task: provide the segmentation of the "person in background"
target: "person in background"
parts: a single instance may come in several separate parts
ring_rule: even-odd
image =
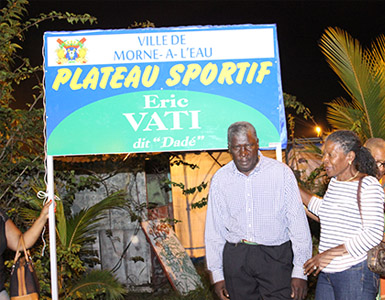
[[[382,185],[383,189],[385,189],[385,181],[383,177],[384,177],[385,171],[385,141],[381,138],[370,138],[365,142],[364,146],[368,148],[370,151],[376,162],[379,172],[377,177]],[[381,299],[382,296],[385,296],[385,279],[381,278],[380,282],[380,286],[379,293],[377,297],[377,299]]]
[[[259,149],[259,141],[254,127],[249,122],[237,122],[228,127],[228,147],[233,159],[230,163],[218,170],[211,180],[206,220],[205,237],[207,268],[211,271],[215,291],[221,300],[290,299],[305,299],[307,292],[307,277],[303,272],[303,263],[312,256],[312,244],[308,223],[301,200],[296,179],[290,168],[281,162],[263,156]]]
[[[26,248],[29,248],[33,246],[39,237],[45,225],[48,218],[49,207],[53,201],[51,200],[45,204],[43,208],[39,217],[33,224],[25,233],[21,233],[21,232],[13,222],[8,217],[4,211],[0,208],[0,300],[9,300],[8,294],[4,288],[4,280],[5,280],[3,253],[7,247],[12,250],[16,252],[20,236],[23,236],[25,243]],[[20,244],[20,250],[22,249]]]
[[[383,178],[385,174],[385,141],[381,138],[370,138],[365,142],[364,146],[369,149],[376,162],[377,166],[379,170],[378,177],[379,181],[380,179],[384,188],[385,183],[383,179]]]
[[[367,266],[367,251],[378,244],[382,240],[384,226],[383,207],[384,192],[376,177],[379,172],[375,161],[367,148],[363,147],[359,138],[354,132],[346,130],[335,131],[327,137],[323,150],[323,161],[326,173],[331,179],[323,199],[311,194],[304,190],[300,189],[303,202],[311,212],[320,218],[321,229],[319,249],[319,253],[307,261],[304,265],[304,273],[308,275],[313,274],[318,275],[315,300],[349,300],[353,299],[372,300],[376,298],[379,284],[379,276],[371,272]],[[360,189],[360,203],[358,203],[358,191],[360,179],[362,183]]]

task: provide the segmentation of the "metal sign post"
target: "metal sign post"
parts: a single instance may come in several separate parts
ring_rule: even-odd
[[[56,245],[56,236],[55,213],[55,208],[54,185],[54,176],[53,171],[54,173],[53,162],[53,156],[47,155],[47,180],[48,184],[47,188],[48,196],[48,201],[52,199],[52,204],[49,208],[49,232],[50,254],[50,259],[51,281],[51,288],[52,300],[58,300],[58,289],[57,268]]]

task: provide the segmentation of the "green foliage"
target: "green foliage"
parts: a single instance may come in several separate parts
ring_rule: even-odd
[[[173,182],[169,180],[165,182],[166,183],[176,187],[178,187],[182,189],[182,193],[186,195],[193,194],[196,192],[200,192],[205,189],[206,189],[207,185],[207,182],[203,182],[196,186],[191,188],[188,188],[186,189],[184,184],[180,182],[180,183]]]
[[[26,19],[28,0],[8,0],[6,6],[0,10],[0,101],[1,106],[8,107],[10,102],[14,99],[12,94],[14,90],[14,85],[36,74],[37,71],[42,70],[42,66],[31,66],[29,58],[19,55],[19,51],[23,48],[21,44],[24,40],[25,33],[32,27],[38,27],[40,23],[48,21],[63,20],[72,24],[77,23],[96,23],[96,18],[86,14],[75,14],[67,12],[63,13],[53,11],[47,14],[41,14],[37,17]],[[38,98],[42,99],[41,85],[37,87],[38,93]]]
[[[121,192],[116,192],[108,196],[101,201],[87,208],[81,210],[76,214],[73,215],[64,213],[63,201],[57,201],[56,212],[55,216],[57,223],[56,229],[57,237],[56,241],[57,245],[56,250],[57,256],[59,294],[60,298],[67,299],[94,299],[96,295],[103,294],[109,299],[120,299],[125,292],[122,286],[116,280],[111,272],[107,271],[97,271],[89,272],[88,267],[92,266],[99,262],[98,257],[94,251],[90,251],[90,245],[95,241],[95,230],[97,223],[102,221],[106,217],[109,210],[114,209],[121,209],[127,207],[126,195]],[[48,252],[43,257],[41,253],[42,244],[34,246],[33,259],[35,263],[38,277],[42,283],[41,294],[43,299],[50,299],[50,287],[46,282],[46,278],[49,273],[50,267],[50,261]],[[22,216],[27,220],[34,220],[41,210],[42,205],[42,200],[37,198],[31,194],[29,195],[25,193],[19,196],[33,208],[21,208],[20,211]],[[36,186],[33,190],[39,190]]]
[[[351,98],[350,102],[341,97],[328,103],[327,119],[334,129],[343,129],[354,130],[364,141],[369,138],[374,137],[378,137],[385,138],[385,66],[383,58],[385,57],[385,36],[382,35],[373,42],[371,48],[363,49],[358,40],[354,39],[346,32],[338,28],[328,28],[323,35],[320,42],[320,48],[330,66],[340,79],[343,87]]]
[[[115,279],[110,272],[106,271],[91,271],[74,285],[72,287],[70,291],[66,294],[65,299],[95,299],[95,295],[103,294],[105,299],[124,299],[123,295],[125,292],[124,288]]]
[[[299,101],[295,96],[284,93],[284,102],[287,114],[287,122],[289,126],[289,138],[292,144],[290,161],[288,163],[291,167],[299,184],[304,188],[318,195],[322,196],[326,190],[328,180],[327,180],[323,164],[313,170],[307,176],[306,171],[309,167],[300,169],[299,164],[304,161],[300,158],[302,153],[310,153],[319,158],[322,156],[322,151],[318,146],[312,143],[306,138],[299,141],[295,137],[295,124],[298,117],[302,117],[303,119],[312,121],[314,125],[317,125],[309,109]],[[290,111],[291,111],[295,114],[293,115]]]
[[[87,272],[86,263],[91,266],[96,262],[99,262],[98,258],[93,251],[90,251],[88,247],[95,239],[95,231],[97,223],[101,221],[107,216],[107,212],[112,209],[117,209],[125,207],[127,203],[123,193],[117,192],[107,197],[89,208],[82,209],[79,213],[66,217],[61,205],[57,207],[58,221],[57,231],[58,233],[58,244],[57,253],[58,265],[59,293],[66,299],[94,299],[95,295],[103,294],[109,299],[121,299],[125,291],[109,271],[97,271]],[[64,224],[59,223],[64,222]]]
[[[181,189],[184,195],[192,195],[196,193],[201,193],[207,188],[208,182],[202,182],[196,186],[190,188],[186,188],[184,182],[174,182],[166,178],[163,183],[165,187],[170,186],[176,187]],[[190,168],[192,170],[199,169],[199,165],[189,163],[183,158],[182,158],[177,154],[172,153],[168,154],[166,153],[157,158],[159,159],[167,159],[167,163],[171,166],[182,166]],[[207,203],[207,197],[203,197],[202,199],[196,202],[191,204],[191,208],[199,208],[204,207]],[[138,215],[137,211],[143,211],[137,208],[133,213],[135,219],[135,214]],[[176,224],[179,220],[173,220],[171,224]],[[147,208],[152,208],[151,206]]]
[[[175,165],[177,166],[182,165],[187,166],[194,170],[195,168],[199,168],[199,166],[195,164],[191,164],[181,159],[176,159],[171,162],[170,163],[171,166]]]
[[[135,263],[141,261],[139,262],[144,262],[144,258],[140,256],[132,256],[134,257],[130,257],[130,260],[134,262]]]
[[[301,145],[293,142],[293,146],[291,150],[291,156],[288,162],[289,165],[293,171],[299,185],[303,188],[317,195],[322,197],[326,191],[329,180],[326,174],[323,163],[309,172],[310,166],[307,160],[302,157],[301,154],[310,154],[313,158],[321,160],[322,154],[322,150],[315,144],[311,142],[304,138]],[[301,164],[305,164],[305,167],[300,167]]]
[[[135,20],[134,24],[131,24],[129,28],[133,29],[136,28],[155,28],[155,24],[151,22],[148,20],[144,21],[146,22],[136,22]]]
[[[185,188],[185,185],[181,182],[177,183],[167,179],[166,184],[169,184],[175,187],[179,187],[184,195],[192,195],[196,193],[199,193],[206,189],[208,182],[203,182],[196,186],[191,188]],[[195,209],[196,208],[201,208],[207,205],[207,197],[203,197],[201,200],[191,204],[191,208]],[[195,165],[191,165],[185,162],[176,165],[189,165],[193,170]]]
[[[298,102],[297,97],[286,93],[283,93],[284,97],[284,105],[286,109],[293,109],[296,115],[301,116],[306,120],[312,120],[314,123],[314,119],[309,109],[299,101]]]
[[[208,197],[203,197],[201,200],[191,204],[192,209],[199,208],[201,208],[207,205],[208,201]]]
[[[70,23],[87,22],[91,24],[95,23],[96,19],[87,14],[80,14],[53,12],[46,14],[41,14],[35,18],[26,19],[28,0],[8,0],[6,6],[0,10],[0,140],[0,203],[5,210],[23,205],[16,195],[30,186],[29,182],[38,182],[44,175],[44,136],[43,109],[35,109],[36,103],[43,100],[43,92],[41,83],[34,87],[33,102],[29,104],[29,110],[12,109],[10,105],[14,99],[13,94],[15,86],[25,79],[35,76],[41,81],[41,74],[42,66],[32,66],[28,58],[21,55],[22,44],[24,36],[30,28],[38,26],[41,22],[59,20],[64,20]]]
[[[311,121],[317,127],[317,123],[311,113],[310,109],[303,104],[297,100],[297,97],[283,92],[284,103],[288,128],[289,139],[295,144],[295,128],[296,122],[303,122],[303,120],[307,121],[307,122]]]
[[[62,214],[62,218],[58,217],[58,220],[62,219],[65,220],[66,226],[60,226],[60,220],[58,226],[58,236],[62,245],[68,248],[72,248],[72,244],[85,244],[93,242],[93,234],[98,222],[105,218],[106,214],[109,210],[121,208],[127,206],[127,202],[125,198],[125,194],[120,191],[108,196],[103,200],[88,208],[80,210],[79,212],[68,217],[65,217],[63,209],[57,208],[57,214]]]
[[[26,178],[30,178],[30,180],[36,180],[42,173],[44,169],[43,162],[43,125],[41,122],[42,110],[36,110],[26,111],[18,110],[14,110],[8,107],[0,106],[0,136],[1,140],[0,149],[0,175],[2,179],[0,182],[0,202],[5,208],[9,208],[9,205],[14,204],[15,207],[19,204],[17,198],[14,193],[23,189],[22,181]]]
[[[295,175],[299,185],[309,191],[321,197],[323,196],[326,191],[329,180],[326,175],[323,164],[318,167],[313,170],[312,170],[308,176],[303,176],[299,170],[297,169],[293,171]]]
[[[37,109],[35,105],[43,100],[42,78],[42,66],[33,66],[28,58],[21,55],[25,35],[30,28],[39,26],[42,22],[59,20],[63,20],[71,24],[80,23],[94,24],[97,19],[87,14],[62,13],[53,11],[47,14],[41,14],[36,17],[27,18],[27,0],[8,0],[6,5],[0,10],[0,166],[0,204],[10,215],[19,228],[24,231],[35,220],[42,208],[42,200],[35,197],[38,190],[45,190],[44,141],[43,109]],[[99,203],[72,216],[69,209],[73,201],[76,192],[87,189],[93,190],[101,183],[100,179],[95,176],[76,176],[73,171],[55,172],[57,190],[62,191],[63,201],[57,201],[57,253],[60,295],[61,299],[94,299],[100,295],[108,299],[121,299],[124,292],[123,287],[116,281],[111,273],[106,271],[87,272],[87,262],[96,261],[95,253],[89,250],[89,243],[94,240],[93,231],[97,222],[102,220],[108,210],[124,206],[126,202],[122,193],[112,194]],[[43,257],[40,251],[44,245],[36,244],[32,253],[41,286],[41,299],[50,299],[50,287],[48,278],[50,271],[50,264],[47,251]],[[11,109],[11,105],[14,100],[13,92],[17,85],[34,75],[38,83],[33,89],[32,100],[28,110]],[[12,262],[8,260],[8,265]]]

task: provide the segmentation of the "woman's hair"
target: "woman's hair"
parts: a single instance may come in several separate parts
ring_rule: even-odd
[[[244,121],[239,121],[241,122],[232,123],[228,129],[228,144],[230,145],[232,137],[239,134],[247,134],[247,132],[251,131],[251,132],[255,137],[257,141],[257,136],[255,128],[251,123]]]
[[[325,142],[330,141],[339,144],[343,150],[345,154],[349,153],[352,150],[355,154],[355,158],[353,162],[356,169],[362,173],[377,177],[378,172],[378,168],[375,161],[370,152],[367,148],[363,146],[361,141],[357,134],[352,131],[346,130],[340,130],[332,133],[326,138]]]

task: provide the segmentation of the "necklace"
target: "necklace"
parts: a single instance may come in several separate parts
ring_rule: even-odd
[[[351,181],[356,178],[359,173],[359,171],[357,171],[354,176],[353,176],[347,180],[345,181],[347,182]]]

